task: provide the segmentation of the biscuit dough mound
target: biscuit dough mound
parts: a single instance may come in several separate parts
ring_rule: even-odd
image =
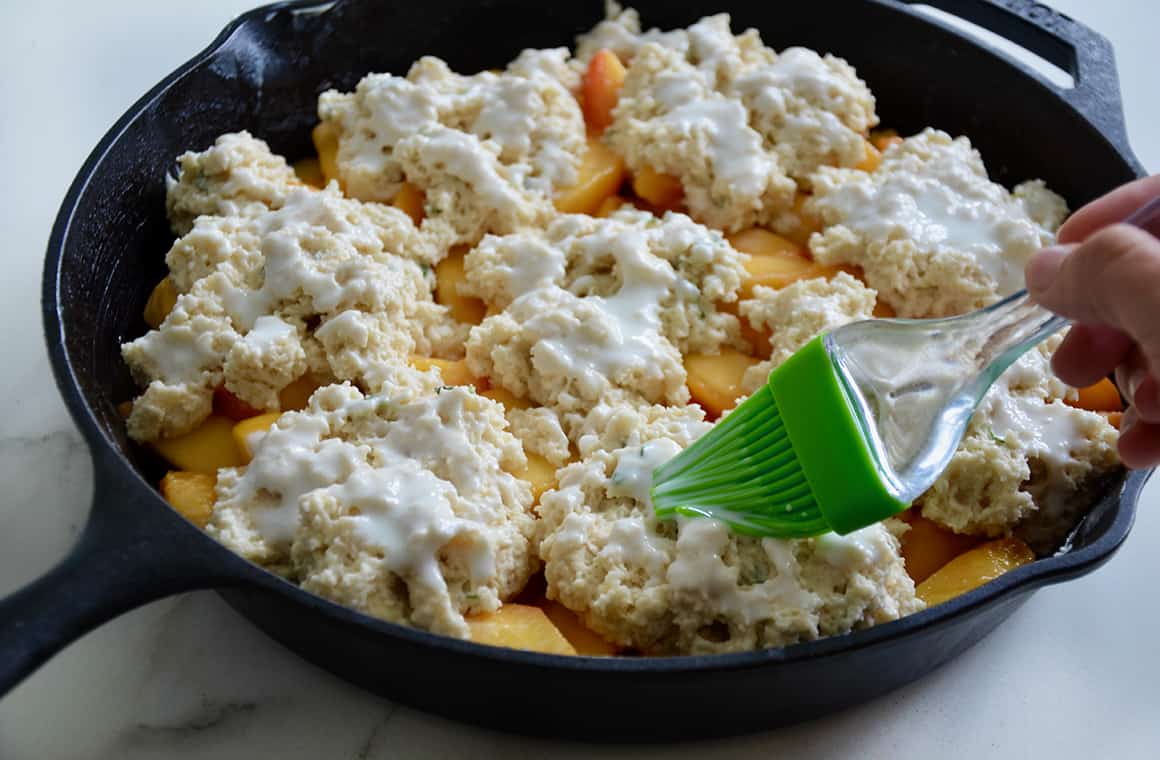
[[[176,243],[167,258],[179,295],[175,306],[158,329],[122,346],[123,357],[144,390],[128,420],[129,435],[142,442],[180,434],[195,428],[211,410],[213,390],[220,384],[257,409],[277,409],[278,391],[309,370],[320,378],[351,379],[372,392],[380,389],[389,364],[405,364],[409,353],[439,354],[462,342],[466,330],[456,328],[446,309],[432,302],[430,276],[421,265],[428,246],[407,216],[396,209],[344,199],[334,187],[321,191],[294,188],[279,209],[250,217],[198,217],[191,232]]]
[[[253,460],[247,467],[223,469],[218,478],[217,503],[207,531],[247,558],[281,570],[308,590],[381,618],[463,638],[469,635],[463,615],[494,610],[520,590],[539,565],[531,544],[535,529],[529,484],[510,475],[527,463],[520,442],[507,432],[501,405],[460,387],[425,395],[365,396],[349,385],[333,385],[315,392],[306,411],[285,413],[258,443]]]
[[[827,228],[810,239],[810,248],[817,260],[826,264],[855,264],[864,270],[867,283],[902,317],[919,318],[950,316],[980,308],[1023,288],[1023,267],[1032,253],[1054,241],[1054,232],[1066,213],[1064,201],[1039,182],[1023,183],[1012,193],[989,179],[980,156],[965,137],[954,138],[931,128],[886,150],[876,172],[824,167],[813,176],[814,194],[805,209],[821,217]]]
[[[759,224],[778,226],[793,206],[796,191],[809,189],[813,173],[823,165],[853,167],[865,159],[867,131],[878,123],[873,95],[851,66],[841,59],[800,48],[789,48],[779,54],[764,45],[755,29],[734,36],[727,13],[706,17],[684,30],[641,32],[636,12],[610,8],[610,17],[578,40],[577,60],[586,60],[603,44],[627,62],[627,75],[605,140],[635,173],[647,168],[680,178],[690,213],[700,221],[731,232]]]
[[[284,158],[271,152],[267,144],[245,131],[219,136],[212,147],[200,152],[189,151],[179,156],[177,177],[167,177],[166,207],[173,231],[178,235],[186,235],[198,216],[242,217],[255,216],[280,207],[291,189],[302,184]]]
[[[485,232],[506,233],[550,217],[553,191],[573,184],[587,142],[580,107],[568,88],[576,81],[567,66],[567,50],[526,51],[502,73],[484,72],[469,76],[453,73],[444,61],[433,57],[419,58],[405,77],[372,73],[361,80],[352,94],[330,90],[319,97],[319,118],[336,129],[338,137],[337,167],[340,179],[351,197],[389,203],[407,180],[426,193],[424,229],[445,247],[455,243],[475,243]]]
[[[577,612],[591,628],[609,640],[651,654],[708,654],[777,646],[845,632],[897,618],[922,608],[901,560],[898,539],[881,523],[842,539],[831,534],[814,539],[785,541],[737,536],[716,520],[690,519],[658,523],[647,500],[650,470],[684,448],[710,427],[693,408],[652,407],[645,410],[624,406],[606,412],[582,445],[583,460],[559,470],[559,487],[541,496],[541,552],[550,596]]]
[[[816,336],[851,322],[871,318],[876,300],[875,292],[847,273],[840,272],[832,279],[818,278],[799,281],[777,290],[756,285],[750,299],[743,300],[739,306],[740,313],[757,329],[770,331],[771,354],[769,359],[750,367],[743,377],[742,390],[749,395],[765,384],[771,371]]]
[[[489,236],[465,258],[466,281],[460,292],[480,297],[497,312],[471,331],[466,354],[473,371],[521,397],[565,411],[588,409],[614,389],[627,390],[649,402],[684,403],[688,398],[680,352],[711,351],[740,341],[737,318],[717,309],[717,302],[737,300],[745,259],[718,234],[677,213],[659,219],[640,211],[621,211],[606,219],[564,214],[542,231],[530,230],[503,237]]]
[[[635,174],[647,167],[680,179],[691,216],[711,226],[734,232],[768,219],[772,211],[791,207],[796,186],[781,167],[776,155],[764,148],[761,135],[749,125],[745,108],[738,100],[718,91],[681,53],[650,42],[639,50],[629,66],[613,119],[603,138]]]
[[[1060,340],[1054,339],[1023,356],[991,388],[970,421],[965,436],[944,474],[916,503],[923,515],[957,532],[994,537],[1011,534],[1022,536],[1039,554],[1053,551],[1068,533],[1103,480],[1114,474],[1120,465],[1116,451],[1117,431],[1103,415],[1070,406],[1064,401],[1069,390],[1050,373],[1050,355]]]

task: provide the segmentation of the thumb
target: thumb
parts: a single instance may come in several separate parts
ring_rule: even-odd
[[[1039,251],[1028,263],[1026,270],[1027,287],[1033,300],[1051,311],[1084,324],[1106,326],[1122,331],[1138,346],[1151,372],[1160,375],[1160,241],[1147,232],[1126,224],[1116,224],[1099,230],[1078,246],[1056,246]]]

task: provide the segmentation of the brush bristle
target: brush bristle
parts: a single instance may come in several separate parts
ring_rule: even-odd
[[[771,390],[765,385],[741,404],[698,441],[655,471],[652,496],[655,512],[660,517],[671,517],[678,514],[714,518],[726,523],[735,531],[757,536],[801,537],[817,535],[828,530],[828,524],[820,511],[786,430]]]

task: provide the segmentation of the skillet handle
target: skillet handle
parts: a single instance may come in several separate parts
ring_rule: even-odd
[[[125,464],[109,462],[104,468],[95,457],[94,505],[80,539],[64,560],[38,580],[0,600],[0,697],[9,691],[53,655],[84,634],[123,612],[175,593],[236,583],[241,574],[229,572],[234,564],[205,549],[218,548],[199,533],[198,529],[165,505],[140,497],[140,483],[116,484],[108,473],[123,469]],[[223,548],[221,554],[232,556]]]
[[[1129,146],[1121,100],[1118,75],[1112,46],[1106,38],[1084,25],[1035,0],[901,0],[905,5],[925,4],[978,25],[1038,55],[1071,75],[1076,86],[1067,89],[1040,79],[1102,133],[1134,166],[1139,175],[1145,172]]]

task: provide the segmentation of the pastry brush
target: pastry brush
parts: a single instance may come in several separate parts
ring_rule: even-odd
[[[932,320],[881,319],[851,323],[815,338],[770,373],[768,381],[689,448],[654,470],[651,499],[658,517],[699,516],[721,520],[739,533],[786,538],[815,536],[830,531],[844,535],[902,511],[934,483],[950,461],[974,411],[991,385],[1019,356],[1069,323],[1032,302],[1025,289],[985,309],[961,316]],[[1142,227],[1160,217],[1160,197],[1124,221]]]

